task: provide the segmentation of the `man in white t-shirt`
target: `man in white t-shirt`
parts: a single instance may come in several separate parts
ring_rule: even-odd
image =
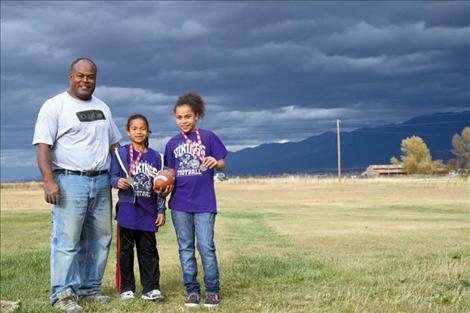
[[[108,106],[101,100],[93,96],[96,82],[97,68],[92,59],[80,58],[73,62],[70,68],[68,90],[46,101],[41,108],[36,123],[33,143],[36,147],[38,165],[43,177],[45,200],[52,205],[51,274],[51,295],[50,300],[54,307],[69,313],[80,313],[83,309],[76,301],[110,302],[111,298],[101,294],[101,285],[112,236],[112,205],[108,170],[110,163],[110,150],[119,145],[121,135],[114,122]]]

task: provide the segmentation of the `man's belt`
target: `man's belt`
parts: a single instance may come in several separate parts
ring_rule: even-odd
[[[70,175],[76,175],[83,176],[92,177],[100,175],[107,174],[108,172],[108,170],[93,171],[79,171],[63,169],[57,169],[53,170],[54,173]]]

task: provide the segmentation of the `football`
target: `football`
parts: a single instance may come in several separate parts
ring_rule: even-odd
[[[166,189],[167,186],[175,184],[174,183],[174,178],[175,180],[174,174],[174,170],[172,169],[165,169],[158,171],[154,179],[154,189],[162,190]]]

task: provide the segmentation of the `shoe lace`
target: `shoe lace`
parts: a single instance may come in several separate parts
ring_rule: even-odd
[[[63,307],[68,308],[72,308],[76,306],[77,306],[77,305],[74,298],[73,297],[70,297],[62,299],[61,304],[62,302]]]

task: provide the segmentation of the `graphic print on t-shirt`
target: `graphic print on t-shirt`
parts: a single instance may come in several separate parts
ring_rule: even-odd
[[[192,176],[203,175],[200,169],[201,161],[194,153],[193,150],[198,151],[197,149],[192,149],[191,145],[196,145],[196,148],[201,149],[203,148],[197,143],[193,142],[190,144],[186,143],[182,143],[176,147],[173,151],[174,157],[179,160],[179,165],[177,168],[176,176]]]
[[[138,197],[151,198],[152,196],[153,184],[153,180],[158,170],[146,161],[142,159],[137,166],[133,175],[134,183],[133,181],[133,186],[135,194]]]
[[[104,114],[101,110],[89,110],[85,111],[77,112],[76,114],[78,118],[81,122],[90,122],[98,120],[106,120],[106,118]]]

